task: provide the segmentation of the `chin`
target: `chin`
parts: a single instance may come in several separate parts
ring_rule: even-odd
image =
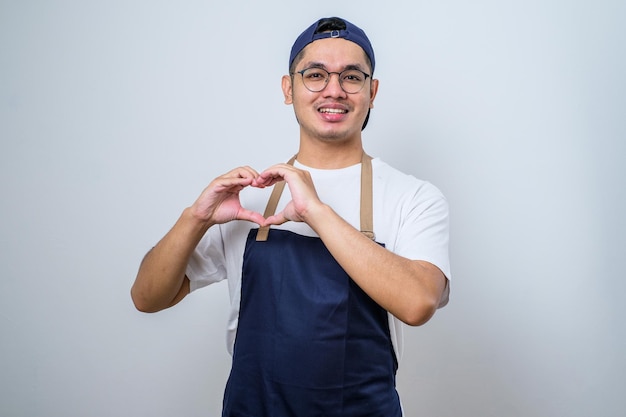
[[[306,134],[308,136],[324,142],[348,142],[360,137],[360,129],[352,130],[346,126],[341,126],[338,124],[327,124],[324,126],[319,126],[315,127],[309,126],[309,128],[305,125],[301,125],[301,127]]]
[[[349,130],[343,129],[330,129],[326,130],[318,130],[315,135],[322,140],[335,141],[348,141],[358,135],[353,132]]]
[[[321,140],[327,142],[346,142],[350,141],[351,137],[351,136],[347,135],[344,133],[328,133],[326,134],[318,135],[317,137]]]

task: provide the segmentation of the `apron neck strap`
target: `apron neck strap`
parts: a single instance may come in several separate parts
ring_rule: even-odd
[[[375,237],[373,230],[373,194],[371,157],[363,151],[361,162],[361,184],[360,207],[360,222],[361,232],[374,241]],[[275,214],[277,206],[285,186],[285,180],[275,184],[264,213],[264,217],[267,218]],[[256,241],[267,241],[270,226],[264,226],[259,228],[257,234]],[[298,155],[294,155],[286,164],[293,165]]]
[[[373,226],[373,195],[372,172],[372,166],[371,162],[372,158],[364,152],[363,152],[361,164],[361,185],[360,208],[360,229],[362,233],[372,240],[375,240],[375,236]]]

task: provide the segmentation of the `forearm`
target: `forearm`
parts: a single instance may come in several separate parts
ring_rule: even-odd
[[[135,305],[140,311],[153,312],[167,308],[179,301],[188,291],[188,286],[185,286],[185,272],[188,261],[193,251],[210,226],[210,224],[200,221],[192,215],[190,208],[184,210],[177,222],[167,234],[159,241],[157,245],[148,252],[141,263],[137,276],[131,290],[131,296]]]
[[[446,279],[439,269],[428,263],[411,260],[395,254],[369,239],[336,214],[330,207],[323,205],[311,212],[307,221],[318,234],[332,255],[354,281],[376,302],[399,319],[410,325],[421,325],[430,319],[437,308],[446,284]]]

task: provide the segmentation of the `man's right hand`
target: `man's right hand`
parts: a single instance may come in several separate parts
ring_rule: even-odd
[[[247,209],[241,206],[239,194],[245,187],[253,185],[254,180],[260,175],[253,169],[247,166],[234,169],[227,173],[214,179],[194,203],[190,208],[193,216],[200,221],[210,225],[225,223],[234,220],[247,220],[262,225],[265,220],[261,214]]]
[[[172,306],[184,298],[190,291],[189,280],[185,274],[189,258],[202,237],[211,226],[235,220],[247,220],[262,225],[265,220],[262,215],[242,207],[240,203],[239,194],[241,190],[250,185],[261,188],[265,185],[253,185],[254,179],[258,177],[258,172],[248,167],[239,167],[213,180],[201,194],[191,207],[184,210],[181,216],[172,228],[143,259],[131,291],[133,301],[138,310],[146,312],[155,312]]]

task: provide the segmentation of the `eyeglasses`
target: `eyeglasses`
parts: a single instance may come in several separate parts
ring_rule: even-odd
[[[347,69],[341,72],[330,72],[322,68],[316,67],[309,68],[296,72],[302,75],[303,83],[306,88],[312,92],[320,92],[326,87],[332,74],[337,74],[341,88],[345,92],[349,94],[357,93],[362,89],[365,84],[366,79],[371,76],[358,69]]]

